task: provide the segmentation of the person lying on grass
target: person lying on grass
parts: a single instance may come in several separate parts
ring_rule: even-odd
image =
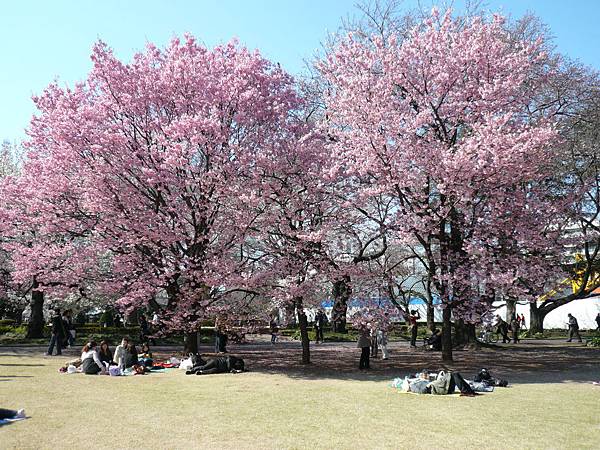
[[[23,409],[18,410],[13,410],[0,408],[0,420],[10,420],[21,419],[26,418],[25,410]]]
[[[186,375],[190,375],[195,374],[197,375],[223,373],[238,373],[245,370],[244,360],[233,356],[225,356],[207,359],[209,361],[205,361],[198,355],[192,355],[191,357],[194,365],[190,370],[186,371]]]

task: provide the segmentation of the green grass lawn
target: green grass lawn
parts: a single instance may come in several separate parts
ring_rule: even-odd
[[[57,370],[63,359],[28,356],[0,356],[0,407],[25,408],[30,419],[0,428],[0,447],[4,449],[87,448],[165,448],[250,448],[254,449],[273,448],[478,448],[487,449],[544,448],[600,448],[600,388],[587,383],[520,384],[473,398],[402,395],[388,386],[388,381],[367,375],[352,379],[287,376],[252,372],[237,375],[185,376],[182,371],[131,377],[112,377],[59,374]]]

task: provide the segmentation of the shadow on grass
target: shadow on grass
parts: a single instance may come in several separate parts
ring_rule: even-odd
[[[4,364],[0,364],[0,367],[43,367],[46,365],[44,364],[14,364],[8,363],[10,364],[6,364],[2,363]]]
[[[9,381],[7,380],[3,380],[3,379],[22,378],[32,378],[35,376],[27,375],[0,375],[0,379],[2,379],[2,381]]]

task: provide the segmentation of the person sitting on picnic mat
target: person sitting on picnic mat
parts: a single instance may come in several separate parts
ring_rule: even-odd
[[[197,357],[191,370],[186,371],[186,375],[190,375],[194,374],[199,375],[208,374],[225,373],[229,372],[234,373],[238,373],[245,370],[244,360],[233,356],[224,356],[220,357],[212,358],[205,362],[201,357]]]
[[[138,356],[138,360],[140,364],[146,367],[152,367],[153,365],[153,357],[148,343],[143,343],[141,347],[140,353]]]
[[[438,328],[434,328],[432,332],[432,334],[427,340],[427,345],[429,349],[436,351],[441,351],[442,349],[442,337],[441,332]]]
[[[82,368],[82,372],[86,374],[106,374],[107,372],[106,366],[102,362],[99,356],[97,349],[97,343],[94,341],[89,341],[83,348],[81,358],[82,362],[81,366]]]
[[[111,350],[107,341],[103,340],[100,344],[99,351],[99,357],[102,363],[107,363],[105,364],[111,365],[115,364],[113,360],[113,354]]]

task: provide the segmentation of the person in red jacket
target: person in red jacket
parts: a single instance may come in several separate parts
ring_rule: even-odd
[[[409,327],[410,325],[411,337],[410,346],[412,347],[416,347],[416,343],[418,328],[418,322],[417,322],[421,317],[418,311],[419,310],[411,310],[408,319]]]

